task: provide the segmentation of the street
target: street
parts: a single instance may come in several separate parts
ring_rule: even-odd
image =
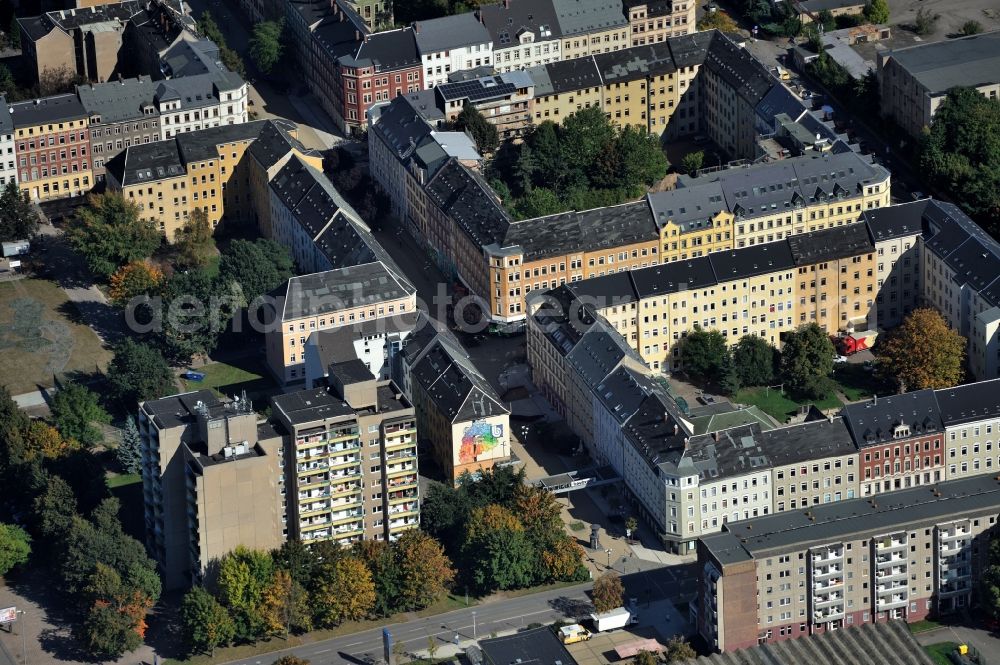
[[[431,617],[415,619],[405,623],[387,625],[395,641],[402,644],[408,653],[427,650],[428,638],[433,637],[439,646],[458,643],[464,648],[475,639],[517,630],[533,623],[545,624],[560,620],[581,618],[594,611],[587,596],[592,584],[587,584],[492,602]],[[307,659],[314,665],[375,662],[382,657],[382,627],[360,632],[248,659],[233,661],[233,665],[263,665],[290,654]],[[627,596],[637,598],[641,608],[648,598],[676,601],[694,592],[697,579],[695,565],[690,565],[686,569],[664,568],[630,574],[623,577]],[[643,617],[644,622],[653,617]]]

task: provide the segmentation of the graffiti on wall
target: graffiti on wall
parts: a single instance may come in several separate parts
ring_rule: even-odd
[[[495,450],[502,442],[504,426],[500,424],[493,424],[486,422],[474,422],[463,432],[458,458],[459,464],[469,464],[475,462],[481,457]]]

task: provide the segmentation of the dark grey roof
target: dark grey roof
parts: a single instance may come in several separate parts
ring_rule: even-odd
[[[573,211],[511,223],[500,246],[505,247],[520,246],[527,261],[543,259],[575,251],[598,251],[637,242],[657,240],[658,234],[649,206],[645,200],[583,211]]]
[[[50,123],[56,123],[84,119],[89,115],[76,94],[72,93],[63,94],[10,104],[9,108],[15,128]]]
[[[582,380],[591,389],[602,383],[604,379],[628,359],[638,366],[642,366],[642,360],[626,341],[605,319],[601,318],[588,330],[584,334],[567,355],[568,364],[572,366],[578,379]]]
[[[393,99],[390,103],[373,107],[372,120],[369,131],[374,132],[386,143],[400,161],[406,162],[421,141],[432,133],[433,129],[414,105],[413,101],[406,97],[400,96]]]
[[[417,312],[405,312],[386,317],[354,322],[350,324],[317,331],[310,335],[309,343],[315,345],[320,362],[323,367],[357,358],[355,343],[375,334],[390,335],[413,332],[420,314]]]
[[[535,96],[540,97],[588,88],[599,88],[603,83],[601,73],[593,56],[558,61],[534,67],[527,70],[535,82]]]
[[[337,377],[344,385],[348,384],[359,383],[372,380],[374,377],[367,364],[356,357],[352,357],[338,362],[334,362],[329,365],[329,375]]]
[[[955,273],[955,281],[962,285],[969,285],[979,291],[981,296],[994,307],[1000,304],[1000,245],[955,205],[932,199],[928,201],[924,213],[925,232],[924,246],[948,264]]]
[[[805,510],[786,511],[724,525],[723,532],[702,538],[702,542],[713,554],[717,554],[728,563],[802,550],[814,545],[883,535],[920,526],[929,526],[951,520],[996,514],[1000,509],[1000,482],[992,475],[976,475],[968,478],[935,484],[933,493],[926,485],[878,495],[875,499],[862,498],[812,506]]]
[[[734,250],[708,253],[718,283],[769,273],[780,270],[791,270],[795,264],[793,253],[789,246],[791,243],[780,242],[764,243]],[[867,239],[867,232],[862,228],[861,230]],[[803,237],[804,234],[794,237]]]
[[[227,73],[203,73],[160,81],[155,83],[155,99],[159,102],[174,100],[180,101],[181,110],[202,108],[208,106],[218,106],[221,102],[220,92],[233,90],[242,86],[244,82],[237,74]]]
[[[178,41],[165,50],[161,57],[161,65],[165,73],[173,80],[203,75],[212,75],[216,77],[216,85],[223,90],[235,90],[243,85],[244,81],[238,74],[227,69],[222,62],[219,46],[209,39],[185,40]]]
[[[709,256],[676,261],[631,271],[631,275],[636,294],[639,299],[657,295],[700,288],[716,284],[717,280]]]
[[[324,388],[301,390],[271,397],[271,403],[275,410],[280,411],[292,425],[297,425],[324,419],[341,419],[354,414],[354,410],[344,401]]]
[[[635,6],[644,5],[647,7],[647,16],[651,18],[662,17],[672,14],[672,6],[673,4],[671,0],[624,0],[623,5],[626,10],[628,10]]]
[[[10,110],[5,98],[4,94],[0,93],[0,135],[8,135],[13,133],[14,125],[11,117]]]
[[[989,381],[979,382],[935,391],[935,395],[943,423],[945,427],[957,425],[988,418],[1000,418],[1000,379],[994,379]]]
[[[414,22],[413,28],[418,49],[421,55],[482,44],[487,44],[491,42],[490,34],[472,12]]]
[[[852,454],[858,451],[843,417],[835,417],[760,432],[761,445],[770,459],[773,466],[781,466],[799,462]]]
[[[757,114],[772,127],[775,116],[784,113],[793,121],[797,121],[810,109],[784,85],[777,83],[762,97],[756,108]]]
[[[587,331],[601,321],[607,325],[606,320],[594,311],[593,307],[579,301],[573,292],[565,285],[544,293],[536,290],[527,296],[528,310],[540,329],[560,355],[565,356],[569,354]]]
[[[724,211],[728,211],[729,206],[725,198],[725,193],[720,183],[717,181],[648,194],[647,199],[656,219],[657,226],[661,228],[669,222],[678,225],[682,232],[703,229],[712,225],[712,216]]]
[[[353,54],[343,56],[341,60],[345,65],[357,67],[376,66],[383,72],[405,68],[419,66],[421,62],[414,33],[410,27],[401,29],[375,33],[368,35]]]
[[[395,272],[380,261],[366,264],[346,267],[314,274],[292,277],[285,286],[282,320],[289,320],[357,307],[403,298],[412,292],[412,287],[397,276]]]
[[[260,133],[249,149],[251,156],[265,169],[269,169],[292,150],[315,157],[320,154],[316,151],[307,149],[296,139],[289,132],[295,129],[294,124],[289,121],[276,119],[266,125]]]
[[[649,76],[677,71],[668,43],[660,42],[606,53],[595,54],[593,57],[605,85],[613,83],[629,81]]]
[[[519,35],[526,31],[532,31],[535,36],[535,43],[560,38],[561,34],[556,13],[551,0],[511,0],[504,2],[483,6],[477,11],[481,20],[489,31],[493,41],[494,49],[509,48],[519,43]]]
[[[217,146],[226,143],[255,139],[270,121],[262,120],[249,123],[226,125],[180,134],[169,140],[131,146],[107,163],[106,168],[123,186],[175,177],[185,174],[187,163],[219,158]]]
[[[771,461],[762,445],[760,426],[756,423],[732,428],[718,432],[691,437],[683,454],[684,458],[691,461],[700,478],[707,480],[762,471],[771,466]]]
[[[842,226],[789,236],[787,242],[792,254],[795,265],[809,265],[874,252],[875,246],[865,225],[861,224],[849,224]]]
[[[745,49],[738,46],[726,35],[716,30],[713,35],[712,42],[705,57],[704,66],[727,83],[752,108],[756,106],[776,82],[764,65]]]
[[[499,397],[487,381],[478,371],[463,350],[456,349],[454,345],[435,339],[420,355],[415,365],[410,368],[411,379],[419,383],[440,414],[453,423],[493,416],[509,414],[509,409],[501,402]]]
[[[647,375],[628,367],[619,367],[593,389],[596,398],[602,403],[609,414],[622,424],[637,412],[646,396],[656,391],[656,385]]]
[[[1000,30],[978,35],[913,46],[888,52],[887,56],[893,59],[932,93],[943,93],[952,87],[961,86],[976,87],[1000,81]]]
[[[924,199],[905,203],[866,210],[861,214],[875,242],[922,233],[923,224],[922,219],[923,213],[927,206],[928,200]]]
[[[433,203],[439,207],[444,214],[449,215],[476,246],[484,246],[497,243],[503,239],[511,222],[509,217],[500,205],[493,191],[481,177],[455,159],[451,159],[436,173],[425,188],[426,193]]]
[[[839,630],[769,643],[719,654],[713,654],[686,661],[674,661],[679,665],[742,665],[746,664],[789,665],[840,665],[845,662],[854,665],[884,665],[888,663],[905,663],[909,665],[930,665],[934,663],[916,640],[903,619],[880,623],[866,623]]]
[[[555,10],[560,31],[563,37],[609,30],[618,27],[624,27],[628,25],[628,21],[623,11],[621,0],[551,0]]]
[[[143,403],[141,408],[150,416],[159,428],[166,429],[188,425],[195,422],[196,406],[200,403],[210,407],[217,406],[221,403],[213,391],[206,389],[178,394],[153,400],[148,400]]]
[[[147,76],[117,81],[77,86],[77,93],[84,108],[89,114],[101,116],[101,124],[121,122],[148,117],[146,110],[156,110],[153,104],[156,84]]]
[[[680,420],[679,415],[671,401],[657,392],[645,397],[633,416],[624,424],[623,431],[630,441],[645,457],[651,465],[676,465],[683,454],[687,443],[688,434]]]
[[[934,392],[930,390],[921,390],[901,394],[877,398],[847,405],[842,409],[842,414],[852,434],[855,444],[860,448],[888,443],[895,441],[894,432],[896,427],[903,426],[909,430],[907,437],[914,437],[943,431],[942,418]]]
[[[666,42],[670,48],[676,68],[690,67],[702,65],[705,61],[709,48],[713,43],[715,30],[691,33],[687,35],[669,38]],[[670,14],[669,2],[663,2],[668,6],[666,11]]]
[[[479,646],[483,653],[487,665],[558,665],[572,665],[576,662],[550,628],[546,626],[520,632],[502,637],[480,640]]]

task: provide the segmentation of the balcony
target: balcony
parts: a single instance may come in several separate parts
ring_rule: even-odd
[[[329,479],[331,483],[338,481],[338,480],[356,477],[360,475],[360,468],[355,468],[353,469],[347,469],[332,473],[329,474]],[[357,465],[357,462],[353,463]]]
[[[838,576],[842,575],[842,567],[839,565],[830,565],[814,569],[813,576],[815,580],[827,579],[833,576]]]
[[[327,488],[309,491],[300,491],[298,494],[299,501],[330,496],[330,490]]]
[[[358,482],[347,482],[333,485],[332,485],[328,495],[334,497],[339,497],[355,493],[361,490],[361,484]]]
[[[878,567],[882,567],[903,564],[905,564],[906,558],[903,554],[895,553],[885,555],[881,554],[877,556],[876,562]]]
[[[879,583],[876,587],[876,592],[878,596],[882,596],[893,593],[903,591],[907,588],[907,584],[905,580],[899,580],[883,583]]]
[[[878,552],[884,552],[891,551],[907,547],[907,541],[905,537],[896,537],[887,537],[880,540],[876,540],[876,548]]]
[[[323,518],[308,520],[304,520],[300,521],[299,526],[300,530],[307,531],[317,529],[326,525],[330,524],[331,520],[327,517]]]
[[[877,602],[877,611],[884,611],[897,608],[905,607],[909,601],[905,595],[898,595],[888,599],[884,600],[880,598]]]
[[[907,575],[907,570],[901,566],[877,571],[876,576],[879,582],[888,582],[899,579],[905,579]]]
[[[835,606],[827,609],[815,611],[813,615],[814,623],[823,623],[843,618],[844,614],[843,606]]]
[[[359,455],[347,456],[334,458],[330,457],[329,464],[331,468],[344,468],[349,466],[358,464],[361,459]]]
[[[963,593],[968,593],[972,587],[971,580],[967,579],[961,582],[952,582],[939,584],[938,593],[942,595],[949,595]]]
[[[843,586],[843,579],[841,578],[836,577],[823,580],[814,580],[813,587],[814,591],[823,591]]]
[[[414,464],[404,464],[395,467],[389,466],[386,467],[386,475],[390,477],[398,476],[398,475],[406,473],[415,472],[416,469]]]
[[[406,527],[411,527],[419,525],[419,519],[413,518],[402,518],[404,519],[390,520],[389,525],[390,529],[394,529]]]
[[[418,506],[416,502],[412,502],[406,504],[390,506],[388,512],[391,515],[414,513],[418,511]]]
[[[827,595],[813,597],[813,602],[815,607],[828,607],[832,605],[840,603],[842,604],[844,599],[842,593],[835,593]]]
[[[416,448],[411,446],[412,448],[395,453],[385,455],[385,459],[388,461],[394,460],[413,459],[417,457],[417,453]]]
[[[313,471],[327,470],[330,465],[325,462],[314,462],[301,463],[296,465],[298,474],[307,473]]]
[[[407,490],[401,490],[388,493],[387,497],[390,503],[417,498],[418,494],[417,489],[411,489]]]
[[[969,537],[970,535],[970,530],[965,527],[959,527],[946,531],[944,530],[940,531],[940,539],[943,541],[952,541],[960,538]]]
[[[300,489],[305,489],[311,486],[317,486],[328,483],[330,479],[328,474],[322,473],[317,475],[300,478],[298,484]]]
[[[387,483],[388,488],[401,488],[411,486],[415,486],[417,483],[417,478],[415,474],[411,476],[396,478],[390,478]]]
[[[820,564],[842,559],[843,557],[843,550],[838,548],[836,549],[831,549],[815,552],[812,555],[812,561],[816,564]]]
[[[331,509],[329,501],[322,501],[320,502],[314,502],[304,505],[300,504],[299,511],[300,516],[311,515],[320,512],[327,512]]]

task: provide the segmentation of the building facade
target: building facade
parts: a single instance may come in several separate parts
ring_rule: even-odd
[[[693,33],[696,29],[695,14],[697,3],[683,0],[624,0],[624,8],[627,15],[630,31],[630,46],[638,46],[665,41],[666,39]]]
[[[212,391],[204,390],[146,401],[140,405],[137,422],[142,440],[142,474],[147,546],[157,562],[166,589],[186,588],[199,582],[210,563],[238,546],[269,550],[285,541],[285,468],[282,436],[257,416],[249,402],[220,402]]]
[[[90,117],[90,132],[93,155],[93,167],[95,183],[103,182],[105,178],[105,164],[130,146],[159,141],[161,137],[159,112],[154,102],[155,85],[149,77],[133,78],[114,82],[91,84],[78,87],[77,93],[84,108]]]
[[[145,217],[153,220],[169,242],[174,240],[177,233],[187,222],[192,210],[198,207],[204,211],[214,229],[224,217],[234,222],[250,221],[249,165],[244,161],[244,154],[270,120],[236,125],[225,125],[176,135],[172,140],[130,146],[106,164],[106,176],[109,190],[118,192],[138,206]]]
[[[290,536],[308,542],[331,540],[346,545],[359,540],[390,540],[419,525],[419,502],[417,452],[417,431],[413,408],[392,381],[376,381],[358,360],[333,367],[328,387],[297,391],[271,398],[273,417],[288,433],[288,460],[292,471],[288,487]]]
[[[698,545],[699,573],[697,629],[712,649],[725,652],[771,642],[895,619],[918,621],[932,612],[940,616],[971,605],[976,575],[984,568],[989,541],[995,534],[1000,495],[995,479],[981,477],[938,484],[934,492],[919,489],[901,490],[891,503],[860,499],[728,524],[721,533],[702,538]]]
[[[9,108],[13,122],[19,186],[35,201],[43,201],[72,196],[80,196],[89,191],[94,184],[89,115],[75,94],[65,94],[12,104]]]
[[[15,130],[9,106],[4,95],[0,94],[0,187],[17,182],[17,160],[15,152]]]
[[[464,13],[414,23],[412,27],[423,68],[423,87],[432,88],[448,82],[452,73],[484,67],[491,69],[493,65],[493,42],[489,33],[473,13]]]
[[[997,100],[1000,95],[1000,77],[997,73],[1000,62],[1000,32],[989,32],[963,38],[890,50],[878,54],[878,75],[882,115],[891,119],[914,138],[918,138],[923,130],[932,124],[935,112],[951,88],[959,86],[974,88],[989,99]]]

